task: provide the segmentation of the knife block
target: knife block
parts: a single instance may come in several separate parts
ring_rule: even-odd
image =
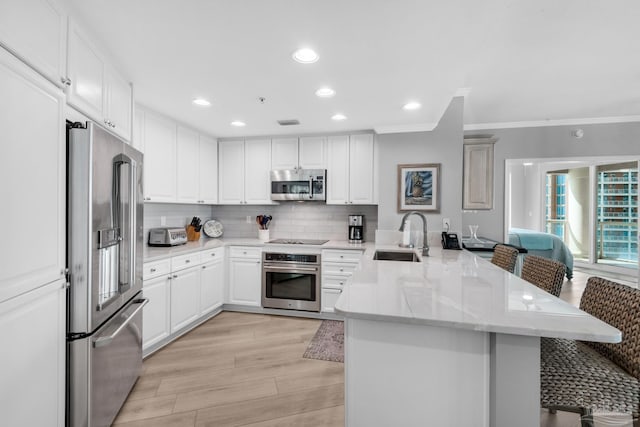
[[[188,241],[198,241],[200,238],[200,234],[199,230],[198,232],[195,231],[195,227],[191,225],[187,225],[187,237]]]

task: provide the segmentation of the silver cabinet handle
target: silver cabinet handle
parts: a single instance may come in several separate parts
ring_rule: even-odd
[[[215,251],[214,253],[211,253],[211,256],[215,256],[216,255]]]
[[[156,272],[156,268],[151,268],[150,271],[152,273]]]
[[[110,335],[97,338],[93,343],[93,346],[96,348],[105,346],[111,343],[115,337],[119,334],[144,306],[150,301],[145,298],[141,299],[135,300],[127,310],[127,311],[136,305],[138,306],[131,313],[126,316],[124,320]],[[125,313],[123,312],[120,316],[124,317]]]
[[[61,77],[61,83],[62,83],[67,86],[71,86],[71,80],[67,77]]]
[[[186,264],[190,263],[190,260],[188,259],[186,260],[185,261]]]
[[[202,268],[202,269],[206,269],[207,267],[203,265]]]
[[[179,277],[178,276],[177,274],[176,274],[175,274],[172,276],[174,279]]]

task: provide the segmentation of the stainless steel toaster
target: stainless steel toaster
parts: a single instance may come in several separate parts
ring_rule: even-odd
[[[162,227],[160,228],[153,228],[149,230],[149,240],[148,242],[149,246],[175,246],[187,243],[187,233],[185,228],[171,227]]]

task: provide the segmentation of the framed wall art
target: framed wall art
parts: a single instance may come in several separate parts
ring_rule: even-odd
[[[398,211],[439,211],[439,184],[440,164],[400,164],[398,167]]]

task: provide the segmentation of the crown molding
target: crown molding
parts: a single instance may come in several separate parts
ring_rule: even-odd
[[[629,123],[634,122],[640,122],[640,116],[635,115],[633,116],[603,117],[595,118],[564,119],[552,120],[531,121],[511,122],[482,123],[478,124],[464,124],[464,131],[515,128],[538,127],[565,126],[583,125],[596,124]]]
[[[419,124],[396,125],[384,126],[378,126],[374,127],[374,131],[378,134],[402,133],[419,132],[432,131],[436,127],[438,123],[423,123]]]

